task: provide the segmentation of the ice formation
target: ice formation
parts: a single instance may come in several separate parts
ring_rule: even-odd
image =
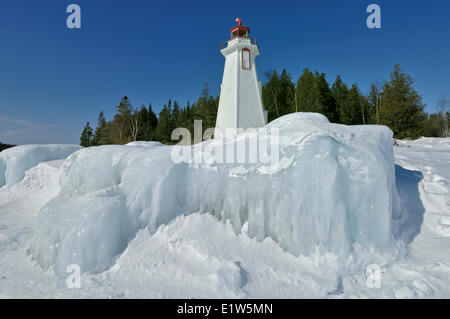
[[[3,185],[11,186],[20,181],[25,175],[25,171],[35,166],[40,162],[56,160],[65,158],[72,153],[81,148],[79,145],[63,145],[55,144],[53,145],[25,145],[13,147],[0,152],[0,187],[5,186]]]
[[[392,132],[385,126],[348,126],[329,123],[325,117],[318,114],[296,113],[279,118],[266,127],[279,130],[279,163],[178,163],[171,160],[175,146],[163,146],[157,143],[134,143],[130,145],[90,147],[76,152],[68,157],[62,167],[60,193],[46,204],[38,214],[35,233],[31,249],[32,255],[46,268],[55,267],[56,272],[65,273],[68,264],[78,264],[83,272],[99,272],[107,269],[140,229],[146,228],[152,234],[179,215],[197,212],[211,213],[221,220],[229,220],[237,233],[246,224],[248,235],[261,241],[269,236],[285,250],[297,256],[302,255],[308,256],[317,253],[333,253],[344,262],[374,253],[391,254],[396,246],[392,230],[392,220],[400,211],[395,181]],[[201,143],[203,149],[213,146],[217,149],[225,147],[222,141],[212,140]],[[227,144],[238,145],[241,135]],[[185,147],[199,149],[198,145]]]

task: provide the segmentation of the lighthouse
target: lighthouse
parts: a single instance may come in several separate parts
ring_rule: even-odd
[[[231,36],[224,47],[221,52],[225,58],[225,64],[220,93],[218,112],[216,122],[216,133],[218,129],[224,134],[229,127],[235,129],[240,128],[245,129],[263,127],[267,122],[267,111],[263,110],[262,97],[262,86],[260,81],[258,81],[255,62],[255,58],[260,53],[258,45],[255,39],[249,37],[250,30],[247,26],[243,26],[241,21],[238,17],[235,21],[239,24],[230,30]]]

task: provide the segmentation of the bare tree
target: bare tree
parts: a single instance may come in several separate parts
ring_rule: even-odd
[[[450,137],[449,124],[450,103],[450,101],[445,94],[439,99],[438,104],[438,108],[440,116],[441,114],[442,120],[442,136],[445,137]]]
[[[298,108],[297,95],[297,90],[295,87],[294,92],[294,96],[295,108],[295,112],[298,112]]]
[[[380,120],[380,109],[382,105],[382,101],[383,85],[382,81],[381,81],[377,79],[375,83],[376,92],[377,98],[376,96],[375,110],[376,120],[376,124],[379,124]]]
[[[140,128],[140,118],[139,113],[137,108],[135,108],[133,113],[130,118],[130,120],[131,136],[133,141],[136,141]]]
[[[365,120],[366,106],[365,102],[362,96],[360,99],[360,106],[362,117],[363,125],[367,124],[366,123]]]

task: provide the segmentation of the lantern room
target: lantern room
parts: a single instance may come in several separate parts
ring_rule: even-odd
[[[238,25],[231,29],[231,39],[238,37],[243,37],[248,38],[250,31],[248,27],[246,26],[242,26],[242,20],[238,18],[236,18],[236,23],[237,21]]]

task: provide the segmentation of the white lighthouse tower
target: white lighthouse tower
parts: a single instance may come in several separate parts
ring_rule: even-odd
[[[242,25],[241,19],[236,19],[238,25],[231,29],[231,37],[227,42],[227,46],[220,51],[225,56],[225,64],[216,123],[216,133],[218,128],[224,135],[227,128],[240,128],[245,129],[263,127],[267,122],[267,112],[263,109],[262,100],[262,87],[260,82],[257,77],[257,72],[255,62],[255,57],[259,55],[259,49],[256,40],[249,38],[249,28]]]

